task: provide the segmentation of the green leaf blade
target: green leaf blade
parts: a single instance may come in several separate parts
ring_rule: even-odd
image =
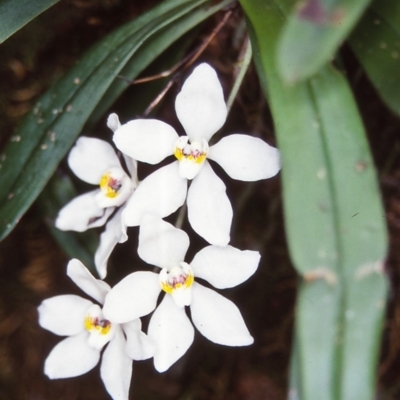
[[[0,44],[38,15],[59,1],[60,0],[0,0]]]
[[[400,84],[400,6],[398,2],[389,1],[387,2],[375,2],[365,14],[357,27],[349,39],[351,47],[357,58],[366,72],[369,78],[381,97],[390,109],[399,116],[400,114],[400,97],[398,94],[398,88]]]
[[[299,288],[295,332],[297,352],[295,381],[292,385],[300,389],[299,397],[309,400],[342,400],[372,398],[374,393],[377,352],[381,335],[383,308],[387,294],[387,284],[381,268],[387,249],[387,238],[384,217],[376,175],[361,119],[348,84],[340,73],[328,67],[308,81],[289,86],[282,80],[276,67],[276,48],[285,18],[284,3],[278,8],[275,1],[243,0],[241,2],[250,21],[256,64],[270,104],[282,157],[282,172],[284,199],[285,222],[290,253],[295,267],[304,279]],[[377,292],[368,298],[371,288],[370,280],[375,282]],[[358,279],[365,272],[368,279]],[[351,319],[352,313],[359,317]]]
[[[301,3],[300,7],[294,9],[291,14],[282,31],[277,52],[277,62],[280,73],[285,82],[292,83],[304,80],[312,76],[333,58],[336,51],[360,17],[371,0],[308,0]]]

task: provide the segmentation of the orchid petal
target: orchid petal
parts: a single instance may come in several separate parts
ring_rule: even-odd
[[[126,347],[125,349],[128,355],[134,360],[144,360],[153,357],[155,351],[155,347],[153,342],[146,334],[141,331],[141,323],[140,319],[138,319],[125,324],[122,326],[126,336]]]
[[[87,294],[97,301],[102,305],[106,296],[110,289],[110,286],[104,281],[95,279],[89,271],[80,261],[76,259],[72,259],[68,264],[67,269],[67,274],[76,285]]]
[[[186,288],[176,289],[171,293],[171,296],[176,306],[180,308],[185,308],[183,307],[188,306],[191,304],[192,296],[192,288],[190,287],[184,287]]]
[[[185,130],[191,141],[206,139],[207,141],[212,137],[214,133],[220,129],[226,120],[227,110],[221,85],[214,69],[207,64],[203,63],[196,67],[192,73],[183,84],[181,92],[176,96],[175,107],[178,118]]]
[[[58,229],[65,231],[71,230],[81,232],[85,231],[88,229],[101,226],[105,223],[115,208],[111,207],[106,209],[98,206],[95,200],[96,195],[101,191],[99,190],[95,190],[79,196],[73,199],[59,211],[55,224]]]
[[[246,326],[239,310],[234,303],[214,291],[194,282],[193,286],[192,301],[190,308],[191,310],[192,321],[201,334],[214,343],[231,346],[244,346],[252,344],[254,340],[250,334]]]
[[[138,183],[137,176],[137,161],[133,159],[125,154],[123,154],[126,166],[131,177],[135,187],[136,187]],[[114,113],[113,113],[111,114],[110,114],[107,120],[107,126],[114,132],[120,128],[121,126],[118,115]]]
[[[154,164],[158,163],[168,156],[173,154],[174,150],[174,145],[179,137],[175,130],[169,125],[161,121],[153,119],[137,119],[128,122],[120,127],[114,134],[113,140],[117,148],[124,153],[134,159],[143,162]]]
[[[121,123],[120,123],[118,115],[114,113],[110,114],[107,120],[107,126],[114,132],[121,127]]]
[[[152,215],[146,214],[142,220],[139,233],[139,239],[138,254],[143,260],[149,264],[157,266],[161,268],[171,268],[177,265],[184,260],[185,255],[189,246],[189,237],[185,232],[164,221],[160,218]]]
[[[115,323],[123,323],[134,320],[148,314],[154,310],[156,306],[158,297],[161,290],[159,282],[158,274],[152,272],[142,271],[130,274],[113,287],[106,297],[103,309],[103,314],[105,318]]]
[[[215,246],[207,246],[198,252],[190,265],[196,278],[201,278],[206,280],[216,288],[223,289],[236,286],[245,281],[254,274],[258,266],[260,259],[260,254],[256,251],[242,251],[229,245],[225,247]]]
[[[137,161],[128,156],[124,154],[123,155],[127,169],[130,175],[131,179],[133,183],[133,187],[135,188],[138,186],[137,167],[138,164]]]
[[[107,391],[114,400],[129,400],[129,391],[132,373],[132,361],[125,352],[125,340],[121,329],[117,329],[115,336],[108,345],[103,354],[100,370],[100,374]]]
[[[57,335],[64,336],[69,336],[78,334],[85,330],[84,325],[84,321],[87,310],[94,304],[91,301],[75,295],[60,295],[46,299],[39,305],[38,310],[39,317],[38,322],[41,327]]]
[[[100,243],[96,251],[94,259],[96,268],[99,275],[101,279],[105,278],[107,274],[107,268],[108,260],[111,254],[117,243],[121,243],[125,242],[128,238],[126,232],[126,227],[122,223],[121,217],[122,213],[122,209],[120,209],[110,220],[107,224],[105,229],[100,237]]]
[[[180,177],[178,171],[178,160],[168,165],[157,170],[142,181],[127,203],[123,214],[123,218],[127,226],[135,226],[140,225],[143,215],[148,213],[158,215],[162,218],[167,216],[173,213],[184,203],[187,191],[187,180]]]
[[[70,152],[68,158],[68,162],[69,166],[76,176],[87,183],[94,184],[99,184],[101,177],[108,169],[115,168],[121,169],[121,165],[117,156],[112,146],[108,143],[102,140],[96,138],[80,137]]]
[[[184,355],[193,342],[194,338],[194,329],[185,313],[184,308],[178,308],[169,295],[166,295],[152,316],[149,324],[148,333],[149,337],[153,340],[156,346],[156,350],[154,356],[154,363],[155,367],[158,372],[164,372],[173,364]]]
[[[230,239],[230,230],[233,214],[232,207],[226,193],[226,188],[223,182],[214,172],[207,161],[202,170],[193,181],[189,189],[187,198],[188,214],[189,221],[193,229],[201,236],[210,243],[215,245],[224,246],[228,244]]]
[[[87,340],[89,333],[85,331],[80,334],[66,338],[60,342],[54,347],[45,361],[44,372],[51,379],[57,379],[73,377],[82,375],[94,368],[98,363],[100,356],[100,350],[93,348],[88,345]]]
[[[194,160],[189,160],[185,158],[184,158],[179,161],[179,173],[181,177],[190,180],[194,179],[199,173],[203,167],[205,162],[201,163],[197,163],[192,161]]]
[[[278,173],[281,167],[280,162],[280,155],[279,150],[269,145],[261,139],[241,134],[234,134],[223,138],[216,144],[210,147],[208,157],[221,165],[221,166],[231,178],[243,181],[255,181],[272,177]]]

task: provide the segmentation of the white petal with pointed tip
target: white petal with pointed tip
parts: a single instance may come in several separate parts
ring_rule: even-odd
[[[185,313],[184,308],[178,308],[169,295],[166,295],[152,316],[149,324],[148,333],[149,337],[154,341],[156,348],[154,356],[154,363],[155,367],[158,372],[164,372],[172,365],[184,355],[193,342],[194,338],[194,329]]]
[[[205,139],[209,141],[213,134],[220,129],[225,122],[227,114],[227,110],[221,85],[214,69],[207,64],[203,63],[196,67],[192,73],[183,84],[181,92],[176,96],[175,107],[178,118],[185,130],[191,141]]]
[[[121,218],[122,212],[121,208],[110,220],[107,224],[105,229],[100,237],[100,243],[95,253],[95,257],[94,258],[97,271],[101,279],[105,278],[107,274],[107,268],[108,260],[113,250],[118,243],[125,242],[128,238],[126,232],[126,226],[123,226]]]
[[[112,168],[121,168],[119,160],[112,146],[108,143],[100,139],[85,137],[80,137],[70,152],[68,158],[68,163],[71,169],[77,177],[86,182],[92,184],[98,185],[103,174]]]
[[[103,309],[103,314],[105,318],[115,323],[123,323],[134,320],[150,313],[155,309],[158,297],[161,290],[159,282],[158,274],[152,272],[140,271],[129,275],[122,280],[115,286],[111,290],[107,295]]]
[[[192,182],[188,192],[187,200],[188,212],[188,218],[193,230],[210,243],[215,245],[224,246],[228,244],[230,240],[230,231],[233,214],[232,207],[226,193],[226,188],[223,182],[214,172],[206,160],[202,170]]]
[[[122,325],[122,326],[126,336],[126,347],[125,349],[128,355],[134,360],[144,360],[153,357],[155,351],[155,347],[153,342],[146,334],[141,331],[141,323],[140,319],[138,319]]]
[[[178,171],[178,163],[177,161],[159,169],[147,177],[141,182],[136,190],[126,204],[126,207],[123,213],[123,218],[127,226],[135,226],[140,225],[142,217],[147,213],[160,216],[162,218],[171,214],[177,210],[185,201],[187,190],[187,180],[180,177]]]
[[[110,289],[110,286],[106,282],[99,280],[95,279],[86,267],[80,261],[76,259],[72,259],[68,264],[67,269],[67,274],[75,284],[87,294],[97,301],[102,305],[106,296]]]
[[[260,254],[256,251],[250,251],[248,250],[242,251],[231,246],[220,247],[211,245],[204,248],[197,253],[190,265],[196,278],[201,278],[206,280],[216,288],[223,289],[236,286],[245,281],[256,272],[260,259]]]
[[[82,232],[95,227],[103,226],[115,208],[111,207],[106,209],[98,206],[95,198],[98,193],[100,193],[100,190],[95,190],[79,196],[73,199],[59,211],[55,224],[58,229],[65,231],[71,230],[79,232]]]
[[[147,213],[143,218],[140,227],[138,253],[141,258],[148,263],[163,268],[171,268],[178,265],[183,261],[189,245],[189,237],[185,232],[164,221],[159,217]]]
[[[109,393],[113,400],[129,400],[129,391],[132,373],[132,361],[125,352],[125,340],[120,327],[117,331],[115,336],[106,348],[103,354],[100,369],[100,375],[107,391]]]
[[[39,305],[38,310],[39,318],[38,322],[41,327],[61,336],[69,336],[77,334],[84,331],[84,320],[87,311],[93,304],[92,302],[79,296],[73,295],[61,295],[46,299]]]
[[[87,340],[89,333],[85,331],[80,334],[66,338],[60,342],[54,347],[45,361],[44,372],[51,379],[58,379],[79,376],[88,372],[96,366],[100,357],[100,351],[89,346]]]
[[[173,154],[175,143],[179,137],[175,130],[169,125],[161,121],[153,119],[137,119],[128,122],[120,127],[114,134],[113,141],[118,149],[132,158],[139,161],[154,164],[158,163],[168,156]]]
[[[246,326],[239,310],[234,303],[214,291],[194,282],[193,286],[192,301],[190,308],[191,310],[192,321],[201,334],[214,343],[230,346],[246,346],[252,344],[254,340],[250,334]]]
[[[232,134],[222,139],[216,144],[210,147],[208,157],[221,165],[231,178],[244,181],[255,181],[272,177],[278,173],[281,167],[280,162],[280,155],[279,150],[269,145],[261,139],[241,134]]]
[[[107,120],[107,125],[114,133],[121,125],[118,115],[114,113],[110,114]]]

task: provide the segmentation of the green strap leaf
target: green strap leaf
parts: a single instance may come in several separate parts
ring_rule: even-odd
[[[332,59],[336,51],[360,17],[370,2],[370,0],[306,0],[299,3],[298,7],[294,8],[281,33],[277,50],[277,63],[280,74],[286,82],[291,83],[307,79],[316,73],[321,67]]]
[[[385,223],[374,167],[359,114],[347,82],[341,74],[329,67],[325,67],[311,80],[288,87],[282,80],[276,67],[276,50],[285,17],[285,3],[276,1],[240,0],[248,18],[256,65],[270,104],[282,157],[282,172],[286,229],[290,253],[295,267],[304,279],[299,288],[295,333],[297,349],[296,373],[297,381],[292,384],[300,390],[299,397],[309,400],[341,400],[373,398],[377,355],[381,329],[381,322],[388,287],[381,266],[386,254],[387,242]],[[371,295],[371,284],[377,287]]]
[[[340,383],[337,397],[343,400],[353,400],[373,397],[376,381],[376,368],[387,290],[386,278],[383,274],[383,263],[386,256],[387,242],[385,219],[375,174],[375,169],[359,114],[348,84],[340,73],[326,69],[310,82],[315,97],[322,126],[323,139],[326,146],[327,157],[331,166],[332,186],[335,208],[336,235],[338,239],[338,251],[341,279],[341,304],[338,339],[340,346],[340,355],[336,361],[336,370],[337,378]]]
[[[142,16],[113,32],[95,46],[52,88],[43,95],[33,109],[26,117],[17,131],[11,138],[10,142],[0,156],[0,179],[2,183],[2,191],[0,195],[0,239],[4,238],[13,228],[23,214],[39,194],[72,144],[99,101],[123,68],[146,41],[169,24],[190,13],[198,7],[207,4],[207,0],[168,0]],[[223,7],[228,2],[223,2],[218,5]]]
[[[60,0],[0,0],[0,44],[38,15],[59,1]]]
[[[375,1],[367,11],[349,39],[352,49],[376,89],[389,108],[398,115],[400,115],[400,98],[398,89],[400,85],[400,3],[395,0],[389,0],[385,1]]]

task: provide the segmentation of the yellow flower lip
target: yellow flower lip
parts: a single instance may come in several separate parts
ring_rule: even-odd
[[[197,164],[202,164],[207,157],[209,147],[207,142],[203,138],[202,142],[195,141],[189,145],[189,139],[186,135],[178,139],[175,145],[174,152],[174,156],[180,161],[187,160],[185,161],[190,161]]]
[[[199,164],[203,163],[207,156],[207,153],[203,153],[198,151],[191,151],[190,153],[186,154],[185,154],[183,149],[176,147],[174,151],[174,155],[180,162],[184,159],[191,161],[197,164]]]
[[[111,175],[112,174],[108,172],[104,174],[103,174],[100,180],[100,187],[101,189],[107,197],[111,198],[115,198],[118,194],[119,190],[121,189],[122,185],[121,181]]]
[[[112,325],[111,322],[105,319],[100,319],[97,317],[93,317],[89,315],[87,316],[86,316],[84,321],[85,329],[89,332],[97,332],[102,335],[106,335],[108,334],[110,330]]]
[[[100,349],[111,340],[112,340],[118,327],[118,324],[114,324],[110,321],[104,318],[102,310],[99,305],[92,304],[87,311],[84,320],[84,326],[87,332],[89,333],[88,338],[88,342],[89,346],[98,349]]]
[[[161,271],[160,276],[160,285],[163,291],[169,294],[172,294],[178,291],[184,290],[189,288],[193,285],[194,279],[194,275],[189,265],[183,262],[182,261],[181,266],[173,267],[169,272],[165,269]]]
[[[204,139],[203,139],[189,143],[189,136],[182,136],[176,141],[174,149],[174,154],[179,162],[179,173],[181,177],[190,180],[194,178],[200,171],[204,165],[208,154],[209,148],[208,142]]]

